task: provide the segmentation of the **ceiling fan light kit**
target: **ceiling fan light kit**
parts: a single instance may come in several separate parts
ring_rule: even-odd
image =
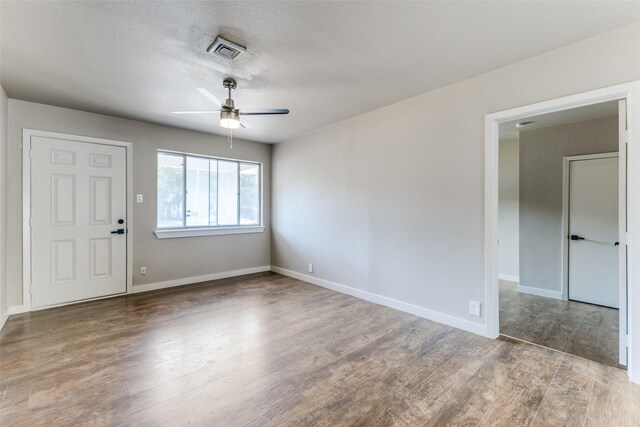
[[[228,96],[224,103],[213,94],[204,88],[196,89],[220,108],[217,110],[193,111],[175,111],[171,114],[203,114],[220,113],[220,126],[228,130],[228,139],[230,147],[232,148],[232,130],[242,127],[247,128],[253,127],[240,116],[247,115],[285,115],[289,113],[289,109],[271,109],[249,110],[240,110],[236,108],[231,93],[237,86],[236,80],[227,77],[223,81],[223,87],[228,91]]]
[[[226,111],[224,110],[220,112],[220,124],[223,128],[230,129],[238,129],[240,126],[240,121],[239,114],[235,111]]]

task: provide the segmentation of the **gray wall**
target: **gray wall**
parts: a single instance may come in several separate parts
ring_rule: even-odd
[[[0,85],[0,327],[7,314],[8,305],[7,298],[7,208],[7,157],[8,135],[8,100],[4,90]]]
[[[536,288],[562,293],[562,204],[563,182],[563,157],[568,156],[612,152],[618,152],[618,116],[607,117],[528,131],[520,133],[520,286]]]
[[[9,281],[8,300],[10,306],[20,305],[22,301],[21,217],[22,213],[21,180],[22,168],[21,145],[21,129],[28,128],[133,142],[133,194],[144,194],[144,204],[133,203],[133,223],[134,227],[133,248],[134,285],[158,282],[254,267],[267,266],[270,262],[270,199],[271,145],[235,140],[230,150],[225,137],[157,125],[10,99],[9,103],[8,168],[9,179],[8,200],[8,277]],[[170,239],[158,240],[153,233],[156,223],[156,149],[167,149],[194,153],[255,161],[264,163],[264,218],[266,227],[264,233]],[[147,276],[139,276],[139,266],[147,266]]]
[[[640,79],[640,56],[630,54],[640,49],[640,23],[570,45],[477,77],[327,127],[273,147],[272,265],[306,274],[307,263],[313,262],[316,277],[445,314],[457,319],[484,324],[486,319],[468,315],[469,300],[485,301],[484,269],[484,122],[486,114],[607,86]]]
[[[500,141],[499,150],[499,211],[498,215],[499,263],[499,273],[502,279],[518,281],[519,271],[519,140],[512,140]]]

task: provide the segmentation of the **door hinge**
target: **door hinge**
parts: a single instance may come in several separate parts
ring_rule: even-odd
[[[33,226],[32,225],[32,219],[30,216],[29,221],[29,227]]]

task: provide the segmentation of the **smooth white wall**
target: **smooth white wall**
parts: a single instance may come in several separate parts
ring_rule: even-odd
[[[22,305],[22,141],[21,130],[27,128],[126,141],[133,144],[133,194],[144,194],[144,204],[133,202],[133,286],[205,275],[266,266],[270,265],[270,199],[271,145],[235,140],[231,150],[225,137],[57,107],[10,99],[9,103],[8,168],[9,182],[8,195],[8,302],[10,306]],[[156,170],[158,149],[164,149],[254,161],[263,163],[265,232],[261,233],[169,239],[157,239],[153,232],[156,224]],[[147,266],[147,276],[139,275],[140,266]]]
[[[484,309],[480,318],[468,315],[469,300],[485,301],[484,269],[484,118],[486,114],[598,88],[640,79],[640,56],[633,54],[640,50],[640,23],[570,45],[472,79],[401,102],[325,128],[273,147],[272,265],[305,274],[307,263],[314,262],[314,277],[393,299],[478,324],[485,324]]]
[[[7,158],[8,136],[8,99],[4,89],[0,85],[0,328],[2,327],[8,315],[7,290]]]
[[[563,158],[569,156],[592,154],[619,151],[618,115],[526,131],[520,133],[520,278],[520,286],[553,291],[559,299],[563,289],[562,266],[563,259],[562,244]]]
[[[510,140],[500,141],[499,146],[499,191],[498,234],[499,244],[498,248],[499,260],[499,274],[501,279],[519,282],[519,160],[519,139]]]

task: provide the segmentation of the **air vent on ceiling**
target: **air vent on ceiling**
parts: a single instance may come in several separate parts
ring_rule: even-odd
[[[236,59],[241,53],[246,52],[246,48],[242,46],[218,36],[215,40],[209,47],[206,51],[216,56],[229,61]]]

